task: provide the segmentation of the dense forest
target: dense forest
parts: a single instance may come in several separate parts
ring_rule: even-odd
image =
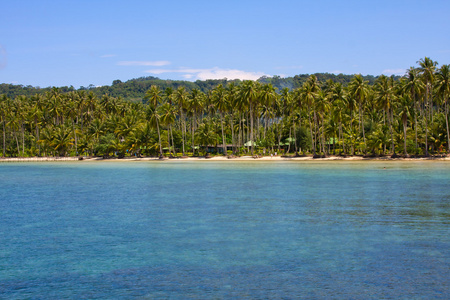
[[[120,97],[124,100],[137,102],[141,101],[145,96],[146,91],[153,85],[158,85],[163,91],[167,88],[175,89],[182,87],[190,91],[196,89],[206,93],[220,84],[224,86],[230,83],[238,84],[241,80],[229,80],[225,79],[217,80],[198,80],[194,82],[186,81],[168,80],[164,80],[151,76],[128,80],[124,83],[120,80],[114,80],[111,86],[104,86],[96,87],[92,84],[87,87],[80,87],[78,91],[92,91],[98,98],[106,94],[113,97]],[[266,77],[262,77],[257,81],[263,84],[270,84],[277,89],[280,90],[286,87],[290,89],[301,87],[306,81],[310,75],[304,74],[292,77],[282,78],[280,76]],[[42,88],[38,87],[8,84],[0,84],[0,95],[4,93],[7,97],[14,98],[21,95],[30,96],[37,94],[44,94],[50,91],[52,87]],[[341,74],[337,75],[326,73],[316,73],[315,75],[320,82],[324,82],[330,79],[345,86],[351,81],[353,75],[345,75]],[[60,93],[65,93],[77,90],[72,86],[66,87],[59,87]],[[371,86],[374,82],[376,77],[368,75],[363,77]],[[395,79],[399,79],[398,75]]]
[[[357,155],[428,156],[432,154],[450,153],[449,112],[450,77],[448,65],[440,65],[426,56],[401,77],[319,74],[297,76],[288,78],[262,77],[258,81],[212,80],[191,82],[162,80],[154,77],[145,77],[123,82],[115,80],[111,86],[82,88],[64,87],[40,88],[0,84],[0,137],[3,157],[58,156],[73,156],[88,155],[123,157],[133,155],[160,156],[203,155],[208,151],[238,155],[268,154],[275,152],[294,155],[310,154],[319,157],[329,155]]]

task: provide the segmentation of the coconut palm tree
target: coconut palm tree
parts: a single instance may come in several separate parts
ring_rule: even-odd
[[[32,123],[34,126],[35,133],[34,137],[38,148],[38,155],[41,156],[40,145],[38,142],[39,140],[39,134],[41,126],[43,122],[43,118],[44,114],[43,110],[43,96],[39,94],[36,94],[30,98],[31,102],[31,104],[30,108],[28,112],[28,118],[30,121],[30,128]]]
[[[362,132],[363,139],[364,145],[364,153],[366,153],[366,143],[365,139],[364,120],[364,107],[366,98],[368,94],[368,87],[367,85],[368,81],[364,80],[360,73],[353,77],[349,85],[349,91],[350,97],[352,97],[358,105],[359,111],[359,122],[360,132]]]
[[[159,106],[158,110],[158,114],[160,115],[161,124],[167,126],[167,133],[169,148],[169,153],[172,153],[172,149],[170,144],[171,138],[172,136],[172,140],[173,154],[175,154],[175,146],[173,140],[172,128],[172,124],[175,123],[176,119],[176,110],[174,106],[173,106],[168,102],[166,102]]]
[[[157,128],[158,135],[158,139],[160,154],[160,158],[164,157],[163,156],[161,138],[160,128],[159,124],[160,116],[157,108],[161,101],[162,100],[161,91],[158,86],[152,85],[150,89],[146,93],[144,99],[148,99],[148,105],[146,111],[146,117],[148,122],[153,126]]]
[[[215,131],[214,132],[214,127],[212,123],[212,120],[208,118],[205,118],[203,122],[199,125],[198,129],[196,132],[196,137],[200,145],[203,145],[205,148],[205,154],[207,154],[207,149],[208,145],[213,145],[217,140],[217,135]]]
[[[60,156],[66,156],[69,146],[73,145],[72,129],[68,126],[61,125],[54,128],[53,135],[51,143],[51,145],[56,152]]]
[[[404,153],[405,157],[408,156],[407,149],[407,122],[408,118],[411,114],[412,108],[412,102],[409,93],[405,93],[399,97],[398,102],[399,110],[400,114],[399,115],[403,125],[403,133],[404,149]]]
[[[228,111],[229,105],[226,91],[222,84],[219,84],[213,91],[213,102],[220,115],[221,131],[222,139],[223,155],[227,154],[226,140],[224,130],[224,114]]]
[[[180,126],[182,133],[182,155],[185,156],[185,151],[186,129],[186,121],[184,116],[184,112],[187,105],[187,100],[189,95],[185,88],[180,86],[175,92],[174,91],[173,97],[178,106],[178,111],[180,118]]]
[[[194,155],[195,153],[195,139],[194,141],[196,126],[197,128],[197,116],[200,115],[203,110],[204,106],[205,98],[205,94],[198,89],[193,89],[190,94],[189,96],[188,103],[187,102],[188,109],[192,115],[191,123],[192,141],[192,149]]]
[[[419,79],[418,69],[414,68],[415,67],[410,67],[407,72],[403,80],[404,80],[404,92],[408,92],[413,103],[414,122],[415,136],[415,143],[416,155],[418,152],[418,127],[417,116],[419,112],[419,103],[418,99],[419,95],[423,94],[425,87],[423,81]]]
[[[258,88],[257,84],[253,81],[249,80],[245,80],[242,85],[241,88],[241,100],[248,105],[249,109],[250,121],[250,133],[251,149],[251,153],[252,157],[254,153],[254,147],[255,143],[254,138],[254,112],[257,105],[258,95]]]
[[[342,125],[343,121],[344,113],[343,114],[344,109],[347,105],[346,103],[347,99],[345,91],[341,83],[336,83],[333,87],[331,91],[330,99],[332,106],[333,117],[338,124],[339,128],[338,141],[338,145],[342,140],[342,150],[345,154],[345,141],[343,137],[343,129]]]
[[[2,153],[2,157],[6,157],[6,131],[7,123],[10,117],[11,110],[11,99],[5,95],[4,94],[0,96],[0,120],[2,124],[2,138],[3,142]]]
[[[265,111],[264,116],[264,139],[266,134],[267,128],[269,124],[269,119],[271,119],[273,105],[277,97],[276,89],[270,84],[266,84],[261,87],[259,96],[260,98],[260,103],[263,107]]]
[[[316,128],[317,122],[317,117],[315,107],[316,98],[317,98],[321,90],[316,75],[311,75],[303,85],[301,91],[302,97],[301,95],[302,101],[308,109],[307,113],[310,125],[311,143],[314,157],[316,154],[317,139],[316,136],[317,132]],[[312,107],[312,112],[310,111]]]
[[[235,132],[234,127],[235,113],[238,109],[239,108],[235,105],[238,101],[237,99],[239,98],[237,85],[235,83],[231,82],[226,88],[226,102],[227,102],[230,113],[230,119],[229,117],[231,132],[231,138],[233,146],[233,154],[235,154],[237,150],[236,148],[237,144],[237,142],[235,139]]]
[[[391,138],[391,151],[395,156],[395,149],[393,131],[392,125],[393,119],[393,114],[394,96],[395,98],[394,90],[392,84],[387,76],[381,75],[377,80],[375,84],[376,100],[379,106],[387,116]]]
[[[434,74],[438,63],[434,61],[427,57],[421,59],[417,62],[420,66],[418,69],[423,81],[425,84],[425,111],[424,115],[425,119],[425,156],[428,156],[428,118],[432,119],[432,111],[433,101],[432,97],[434,78]],[[427,114],[427,107],[429,111]],[[427,116],[429,112],[429,117]]]
[[[449,120],[449,106],[450,84],[450,67],[447,63],[447,65],[442,65],[440,69],[436,72],[436,92],[441,98],[444,105],[445,118],[447,135],[447,141],[448,153],[450,153],[450,143]]]

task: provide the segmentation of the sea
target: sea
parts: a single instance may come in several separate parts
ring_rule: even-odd
[[[118,161],[66,162],[0,163],[0,299],[450,299],[450,162],[442,161],[238,161]]]

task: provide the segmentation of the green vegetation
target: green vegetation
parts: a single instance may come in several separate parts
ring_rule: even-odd
[[[439,65],[426,56],[417,62],[418,67],[411,67],[403,77],[319,74],[294,76],[290,78],[262,77],[258,81],[212,80],[191,82],[162,80],[152,77],[134,79],[126,82],[114,81],[112,86],[80,88],[76,90],[72,87],[42,89],[4,84],[0,84],[0,137],[3,157],[99,155],[97,156],[162,155],[199,155],[209,151],[253,155],[273,152],[322,156],[331,154],[352,155],[422,155],[450,153],[449,114],[450,77],[449,65]]]

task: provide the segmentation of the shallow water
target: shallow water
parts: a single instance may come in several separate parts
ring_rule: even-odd
[[[16,299],[37,298],[45,299],[78,298],[160,298],[169,299],[273,298],[277,299],[314,298],[448,298],[450,289],[450,225],[450,164],[445,162],[174,162],[0,163],[0,298]]]

